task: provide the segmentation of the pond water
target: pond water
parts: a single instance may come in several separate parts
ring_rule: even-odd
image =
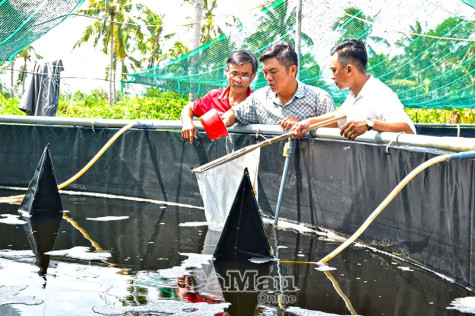
[[[54,240],[46,220],[30,226],[18,214],[18,205],[0,204],[0,315],[258,315],[445,315],[463,315],[462,311],[475,312],[469,307],[474,294],[447,279],[419,267],[411,265],[399,258],[366,247],[351,247],[329,262],[329,266],[326,270],[314,264],[338,245],[334,240],[302,226],[285,224],[276,231],[269,220],[265,220],[265,232],[279,261],[217,264],[210,259],[221,234],[207,230],[203,208],[160,204],[144,201],[61,194],[65,214],[61,219],[53,249],[46,249],[46,256],[36,257],[31,248],[44,249],[39,243]],[[19,192],[0,191],[2,197]]]

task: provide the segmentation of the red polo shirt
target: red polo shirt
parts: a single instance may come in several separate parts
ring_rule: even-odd
[[[231,108],[228,97],[230,86],[226,88],[214,89],[210,91],[204,96],[198,99],[193,103],[192,107],[193,115],[199,117],[200,117],[207,112],[213,108],[217,110],[218,114],[221,115],[225,112]],[[252,93],[252,90],[249,88],[248,96]]]

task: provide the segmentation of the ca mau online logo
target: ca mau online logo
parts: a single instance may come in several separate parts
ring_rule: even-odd
[[[280,303],[287,304],[292,304],[296,302],[296,298],[295,294],[298,290],[294,276],[276,275],[259,275],[258,270],[247,270],[243,271],[237,270],[227,270],[224,275],[217,274],[214,281],[210,280],[209,276],[198,272],[196,275],[199,290],[203,292],[215,292],[218,286],[222,292],[233,293],[240,293],[247,292],[258,293],[258,301],[261,303],[276,304]]]

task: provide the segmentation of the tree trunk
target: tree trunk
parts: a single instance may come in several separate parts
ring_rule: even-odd
[[[113,66],[113,78],[112,82],[113,86],[113,103],[117,102],[117,98],[116,83],[117,65],[117,59],[115,55],[115,54],[112,55],[114,56],[113,61],[114,65]]]
[[[201,30],[201,26],[202,14],[204,6],[204,0],[195,0],[195,14],[193,30],[193,35],[194,33],[193,40],[191,50],[193,50],[199,47],[200,45]]]
[[[154,38],[153,43],[153,53],[151,62],[149,66],[151,66],[148,68],[154,68],[155,66],[155,61],[157,57],[158,45],[158,38]]]
[[[201,26],[202,14],[204,7],[204,0],[195,0],[195,14],[193,30],[193,40],[191,50],[193,50],[199,47],[200,46],[201,30]],[[193,101],[197,98],[197,94],[193,93],[189,93],[189,101]],[[191,69],[194,73],[197,67],[196,63],[195,64],[191,64]]]
[[[115,15],[111,14],[110,21],[110,39],[111,43],[110,54],[110,59],[109,80],[109,103],[111,104],[115,102],[114,79],[114,72],[115,72],[113,67],[114,65],[114,16]]]
[[[15,97],[14,92],[14,61],[12,61],[11,64],[11,76],[10,80],[11,78],[10,93],[10,98],[14,98]]]
[[[25,83],[27,75],[26,70],[27,72],[27,57],[25,57],[23,66],[22,71],[23,76],[22,77],[22,95],[24,95],[25,91]]]

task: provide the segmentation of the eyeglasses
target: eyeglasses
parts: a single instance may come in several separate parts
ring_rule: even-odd
[[[233,79],[237,79],[239,78],[243,81],[250,81],[252,76],[251,74],[241,74],[237,72],[230,72],[232,73],[228,73],[228,76]]]

